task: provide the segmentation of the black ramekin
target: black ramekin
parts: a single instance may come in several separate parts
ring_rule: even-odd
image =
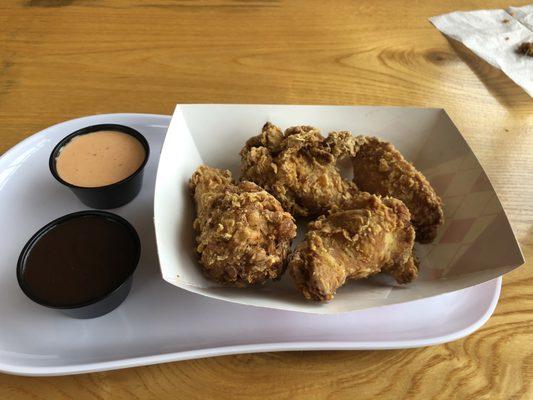
[[[133,275],[137,267],[140,258],[141,250],[141,246],[138,234],[131,224],[126,220],[118,215],[102,211],[82,211],[69,214],[52,221],[37,231],[24,246],[20,254],[17,265],[17,279],[20,287],[27,297],[38,304],[50,308],[56,309],[69,316],[74,318],[85,319],[98,317],[110,312],[119,306],[126,298],[130,291],[133,279]],[[27,256],[32,248],[45,233],[59,224],[68,220],[86,216],[100,216],[104,218],[108,218],[121,224],[131,233],[135,249],[134,260],[131,267],[131,272],[125,280],[115,288],[104,295],[87,302],[65,307],[52,305],[34,295],[29,287],[24,283],[23,271]]]
[[[63,139],[56,145],[51,154],[49,160],[49,164],[50,170],[55,179],[65,186],[69,187],[82,203],[92,208],[101,209],[113,209],[125,205],[134,199],[141,190],[144,169],[149,157],[149,145],[146,139],[141,133],[134,129],[126,126],[115,124],[99,124],[82,128],[72,133]],[[103,130],[117,131],[128,134],[136,138],[143,145],[145,152],[145,158],[142,164],[133,174],[121,181],[109,185],[98,187],[82,187],[71,184],[63,180],[56,171],[56,160],[61,150],[73,137]]]

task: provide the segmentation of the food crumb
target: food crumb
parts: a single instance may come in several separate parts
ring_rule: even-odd
[[[510,22],[510,20],[508,19],[503,19],[502,22],[503,23],[505,24]]]
[[[533,42],[524,42],[517,48],[516,52],[519,54],[531,57],[533,57]]]
[[[505,40],[508,41],[509,39],[509,37],[505,37]]]
[[[509,132],[509,129],[505,128],[505,130],[504,128],[505,132]]]

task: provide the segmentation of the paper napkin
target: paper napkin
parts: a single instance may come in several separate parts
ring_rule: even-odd
[[[430,22],[444,34],[462,43],[477,55],[495,67],[500,69],[511,79],[533,98],[533,57],[516,53],[518,48],[523,42],[533,42],[533,4],[522,7],[510,7],[505,10],[483,10],[463,12],[454,12],[430,18]]]

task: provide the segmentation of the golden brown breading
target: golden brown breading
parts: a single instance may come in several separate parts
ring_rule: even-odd
[[[284,135],[278,127],[266,122],[261,134],[248,140],[241,152],[241,161],[242,179],[252,181],[260,185],[277,198],[285,209],[296,216],[317,216],[325,213],[334,206],[342,207],[345,203],[349,203],[358,192],[356,185],[352,182],[343,178],[335,164],[339,158],[354,156],[360,143],[359,139],[346,132],[333,132],[325,139],[317,129],[310,126],[298,126],[287,129]]]
[[[416,240],[421,243],[428,243],[434,240],[437,234],[437,229],[444,221],[442,202],[426,178],[394,148],[392,144],[380,140],[374,137],[366,137],[353,159],[354,175],[354,182],[360,189],[375,194],[393,197],[402,200],[409,208],[412,218],[412,222],[416,231]]]
[[[194,172],[189,184],[196,203],[197,215],[194,226],[197,232],[197,248],[204,273],[209,278],[217,282],[241,287],[277,278],[284,272],[292,239],[296,236],[296,227],[293,217],[285,211],[274,197],[252,182],[242,182],[238,185],[233,184],[230,171],[201,166]]]
[[[394,276],[398,283],[407,283],[416,278],[418,271],[416,259],[413,254],[413,246],[415,233],[411,225],[409,209],[397,199],[366,196],[353,204],[360,208],[334,212],[328,216],[321,216],[315,221],[309,224],[309,230],[304,241],[299,244],[291,257],[288,268],[297,287],[308,300],[327,301],[332,299],[337,289],[349,279],[361,279],[384,271]]]

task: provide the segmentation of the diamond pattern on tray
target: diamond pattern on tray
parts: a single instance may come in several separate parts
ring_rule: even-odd
[[[444,197],[463,195],[470,193],[471,189],[476,181],[479,179],[479,175],[483,173],[479,168],[477,169],[461,171],[457,171],[452,179],[452,181],[444,193]]]
[[[440,244],[447,243],[461,243],[464,238],[468,233],[471,227],[475,223],[475,218],[466,218],[462,219],[456,219],[451,222],[447,227],[445,231],[440,240]]]
[[[453,173],[446,173],[448,174],[443,174],[435,176],[436,177],[431,178],[431,183],[433,187],[437,192],[438,193],[445,193],[452,181],[455,174]]]
[[[435,166],[426,172],[430,181],[443,200],[444,204],[445,223],[440,227],[436,240],[428,246],[420,246],[417,253],[422,263],[422,268],[428,268],[426,275],[429,279],[438,279],[446,276],[451,270],[455,275],[459,271],[475,270],[486,264],[490,265],[490,260],[481,261],[478,265],[461,265],[469,260],[469,254],[475,249],[480,249],[480,240],[487,241],[487,235],[493,237],[493,224],[498,217],[505,217],[500,203],[486,175],[473,154],[468,154]],[[489,257],[482,254],[478,254],[478,258]]]
[[[453,218],[459,219],[468,218],[476,218],[481,216],[485,213],[483,211],[493,195],[492,193],[487,191],[479,192],[470,193],[465,196],[461,196],[461,200],[462,200],[460,205],[454,214]]]

